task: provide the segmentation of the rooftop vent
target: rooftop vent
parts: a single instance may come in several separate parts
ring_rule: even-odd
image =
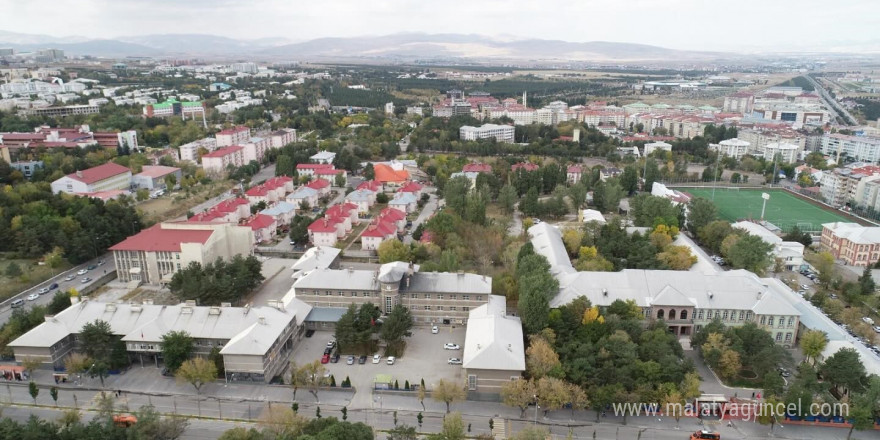
[[[608,292],[607,289],[603,288],[603,291],[602,289],[603,296],[608,296]]]
[[[193,312],[193,308],[188,306],[185,306],[181,308],[181,314],[192,314]]]
[[[707,292],[709,298],[712,299],[714,296],[714,294],[710,291]]]
[[[116,304],[110,303],[106,304],[105,305],[105,311],[108,312],[113,312],[117,310]]]
[[[210,307],[208,313],[210,315],[220,315],[221,313],[221,311],[219,307]]]
[[[192,307],[196,306],[196,301],[194,300],[186,300],[185,303],[186,306]]]
[[[140,313],[143,309],[143,307],[141,305],[133,304],[130,307],[130,311],[133,313]]]
[[[220,305],[220,307],[230,307],[232,306],[230,302],[221,302]]]
[[[258,318],[258,322],[262,325],[266,325],[266,321],[265,317],[261,316]]]

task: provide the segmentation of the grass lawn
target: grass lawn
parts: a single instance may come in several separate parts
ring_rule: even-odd
[[[151,223],[158,222],[175,218],[185,215],[190,209],[202,203],[227,191],[233,187],[236,183],[229,181],[221,181],[206,185],[197,185],[188,197],[184,190],[179,190],[160,198],[147,200],[138,204],[137,209],[144,214],[142,217],[145,223]]]
[[[820,207],[803,200],[783,190],[739,189],[732,189],[720,188],[715,190],[714,201],[718,208],[720,217],[726,220],[733,222],[744,219],[760,219],[763,202],[762,193],[770,193],[770,198],[767,202],[764,219],[786,231],[796,226],[805,231],[821,231],[821,224],[840,221],[849,222],[853,221],[829,209]],[[713,188],[677,188],[695,196],[713,200]]]

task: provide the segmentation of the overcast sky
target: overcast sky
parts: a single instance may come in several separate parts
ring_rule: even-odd
[[[0,10],[4,11],[0,29],[13,32],[46,34],[58,36],[71,35],[100,38],[163,33],[204,33],[247,39],[269,37],[280,37],[301,41],[319,37],[377,35],[405,32],[443,33],[469,33],[512,38],[535,38],[574,41],[613,41],[651,44],[676,49],[709,50],[827,50],[849,43],[880,42],[880,11],[875,0],[741,0],[726,2],[715,0],[394,0],[56,0],[47,3],[33,0],[0,0]]]

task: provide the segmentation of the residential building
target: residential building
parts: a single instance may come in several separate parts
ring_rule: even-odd
[[[580,182],[582,178],[584,169],[583,165],[571,165],[567,167],[567,183],[571,185]]]
[[[8,157],[4,156],[0,158],[8,162],[13,169],[15,169],[22,173],[25,178],[30,179],[33,175],[38,169],[42,169],[44,165],[42,161],[33,161],[35,160],[27,161],[22,161],[12,162]],[[8,154],[8,149],[4,148],[0,148],[0,152],[7,152]]]
[[[600,180],[604,182],[609,178],[618,177],[623,171],[619,169],[614,167],[604,168],[600,169]]]
[[[323,197],[329,195],[331,190],[331,183],[325,179],[319,178],[309,182],[305,186],[312,189],[316,190],[318,193],[318,197]]]
[[[363,213],[366,214],[375,202],[376,197],[376,193],[363,189],[350,192],[345,198],[346,202],[356,205],[359,213]]]
[[[384,187],[388,191],[401,186],[410,179],[410,173],[405,169],[403,164],[398,163],[399,166],[394,166],[383,163],[376,163],[374,166],[374,180],[380,182]]]
[[[377,251],[382,242],[393,239],[397,240],[397,234],[398,230],[395,224],[388,222],[376,221],[368,226],[361,235],[361,242],[362,250]]]
[[[84,170],[78,171],[56,180],[51,183],[52,192],[56,194],[63,192],[71,194],[80,193],[89,193],[112,190],[128,190],[131,184],[132,176],[130,169],[112,162]]]
[[[717,152],[722,155],[738,159],[749,153],[751,144],[749,142],[735,138],[720,141],[718,144],[709,144],[710,149]]]
[[[308,226],[308,233],[310,241],[314,246],[322,246],[331,247],[335,246],[338,238],[337,229],[335,223],[326,218],[319,218]]]
[[[746,92],[739,92],[732,95],[725,97],[722,109],[724,113],[738,113],[746,115],[752,113],[755,98],[753,94]]]
[[[303,209],[306,207],[313,208],[318,206],[318,191],[308,186],[303,186],[298,189],[286,197],[287,202],[293,204],[298,209]]]
[[[842,260],[845,264],[853,266],[866,266],[875,264],[880,258],[880,227],[867,227],[855,223],[835,222],[823,224],[821,239],[821,245],[822,249],[829,252],[837,259]]]
[[[254,237],[254,243],[258,244],[272,241],[276,235],[277,223],[273,216],[258,213],[245,221],[242,225],[248,227],[252,230]]]
[[[194,356],[207,357],[213,348],[220,348],[227,382],[267,382],[280,375],[288,367],[290,355],[303,333],[305,319],[313,308],[290,295],[264,306],[249,307],[215,306],[196,306],[193,301],[174,305],[159,305],[147,300],[144,304],[130,303],[110,303],[91,301],[87,298],[55,315],[47,315],[46,321],[8,344],[19,361],[26,358],[37,359],[50,368],[57,369],[64,368],[64,361],[71,353],[82,350],[79,334],[85,325],[100,320],[108,323],[113,334],[124,342],[129,361],[159,365],[162,351],[162,337],[173,331],[187,332],[193,339]]]
[[[262,163],[267,150],[271,148],[271,144],[269,140],[261,137],[251,137],[241,145],[244,147],[243,156],[245,163],[249,163],[252,161]]]
[[[175,272],[194,262],[204,265],[214,261],[218,258],[229,259],[236,255],[252,255],[254,236],[250,228],[227,223],[181,222],[165,222],[147,228],[111,247],[119,281],[128,283],[132,281],[154,285],[167,284]]]
[[[656,151],[660,150],[668,152],[671,152],[672,145],[665,142],[659,141],[654,142],[649,142],[645,144],[643,148],[645,157],[649,156]]]
[[[225,147],[235,145],[242,145],[247,142],[248,142],[251,137],[250,128],[246,126],[238,126],[231,128],[222,130],[215,135],[217,147]]]
[[[297,134],[295,129],[286,128],[271,132],[269,135],[269,139],[271,144],[271,148],[276,149],[280,148],[284,146],[292,143],[297,142]]]
[[[187,220],[190,222],[224,222],[237,224],[241,220],[246,218],[251,215],[249,202],[246,198],[240,197],[228,199],[218,204],[203,212],[194,215]]]
[[[202,166],[206,173],[213,175],[219,175],[224,174],[229,166],[237,168],[247,164],[244,159],[244,147],[235,145],[233,146],[223,147],[202,156]]]
[[[832,156],[839,165],[845,159],[875,163],[880,162],[880,137],[858,136],[852,136],[833,133],[827,133],[822,137],[821,153]]]
[[[293,204],[283,201],[281,201],[266,209],[260,212],[260,214],[272,217],[278,226],[280,227],[289,225],[291,220],[295,214],[296,208]]]
[[[310,157],[311,163],[324,164],[332,164],[337,154],[332,152],[322,150],[315,154]]]
[[[466,324],[471,310],[488,303],[491,292],[491,277],[461,272],[457,273],[435,272],[423,273],[418,271],[418,266],[403,262],[394,262],[381,265],[378,271],[347,269],[338,270],[326,269],[313,270],[295,282],[292,288],[297,298],[315,307],[346,308],[352,304],[372,303],[380,308],[383,314],[390,313],[393,307],[399,304],[409,308],[416,324],[452,324],[461,325]]]
[[[36,107],[20,110],[19,114],[25,116],[62,117],[74,115],[83,115],[96,114],[100,113],[100,105],[87,105],[54,106],[48,107]]]
[[[513,126],[492,124],[485,124],[479,127],[469,126],[462,126],[460,129],[460,139],[474,141],[473,140],[494,138],[498,142],[513,143],[515,130]]]
[[[180,168],[164,166],[151,166],[147,165],[142,167],[142,172],[132,176],[131,185],[139,189],[145,189],[149,190],[160,189],[175,189],[173,188],[167,188],[166,181],[167,176],[172,176],[176,186],[182,179],[182,173]]]
[[[421,196],[423,187],[420,183],[410,181],[408,182],[397,190],[398,193],[411,193],[418,200]]]
[[[204,138],[199,140],[182,145],[178,147],[181,160],[187,160],[198,164],[200,152],[209,153],[214,151],[218,148],[217,143],[215,138]]]
[[[340,255],[342,250],[334,247],[318,246],[313,246],[306,250],[302,256],[297,260],[291,268],[293,272],[292,278],[295,280],[300,278],[310,271],[330,268],[335,269],[339,267]]]
[[[511,172],[515,172],[521,169],[525,171],[535,171],[539,169],[539,165],[529,162],[522,162],[511,165]],[[490,170],[491,173],[491,167]]]
[[[414,212],[416,209],[418,200],[413,193],[406,192],[399,192],[388,202],[388,206],[408,214]]]
[[[672,202],[675,206],[686,206],[692,198],[691,194],[668,188],[663,184],[659,182],[653,182],[651,193],[654,196],[666,198]]]
[[[776,343],[785,347],[793,347],[796,342],[801,312],[782,297],[791,290],[777,279],[763,278],[744,270],[714,272],[625,269],[619,272],[579,272],[571,265],[559,228],[542,222],[530,228],[528,232],[536,252],[546,257],[550,265],[550,271],[559,282],[559,291],[550,301],[550,308],[560,307],[583,295],[595,306],[605,308],[617,300],[632,300],[640,309],[646,321],[663,320],[673,335],[690,336],[717,318],[727,326],[735,326],[750,322],[769,332]]]
[[[490,295],[487,303],[475,308],[469,312],[461,367],[466,371],[468,393],[473,397],[499,394],[504,385],[513,380],[519,380],[526,368],[523,332],[520,317],[506,315],[507,306],[505,296]]]
[[[332,164],[317,163],[301,163],[296,166],[297,173],[301,176],[314,176],[318,170],[328,169],[333,171],[334,167]]]
[[[780,163],[788,164],[796,162],[798,159],[800,148],[799,146],[793,144],[781,143],[771,143],[764,146],[763,156],[765,160],[772,161],[776,160]]]
[[[797,242],[785,241],[780,237],[758,223],[747,221],[742,221],[732,224],[732,227],[746,231],[749,235],[754,235],[762,239],[766,243],[772,245],[772,256],[782,260],[786,270],[799,271],[803,263],[803,255],[805,246],[801,243]],[[771,269],[776,261],[770,263]]]
[[[798,154],[805,150],[807,136],[784,123],[739,123],[737,129],[737,138],[750,143],[750,153],[759,156],[763,155],[764,147],[771,143],[781,143],[798,145]]]
[[[33,132],[16,132],[0,133],[0,146],[8,147],[13,153],[23,148],[31,148],[44,147],[49,149],[56,148],[82,148],[96,144],[108,149],[115,149],[126,146],[130,150],[135,150],[139,148],[136,131],[132,130],[119,132],[93,132],[87,124],[70,128],[54,128],[47,126],[36,127]]]

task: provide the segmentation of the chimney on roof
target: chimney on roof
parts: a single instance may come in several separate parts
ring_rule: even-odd
[[[258,319],[258,322],[262,325],[266,325],[266,320],[264,316],[260,316]]]
[[[55,315],[48,314],[44,316],[45,322],[51,322],[55,320],[54,317]]]
[[[711,291],[707,291],[709,299],[711,299],[715,296],[714,295]]]
[[[603,296],[608,296],[608,292],[607,289],[603,288],[603,291],[602,289]]]
[[[84,177],[83,176],[83,174],[81,170],[77,170],[76,172],[76,176],[80,178]]]

